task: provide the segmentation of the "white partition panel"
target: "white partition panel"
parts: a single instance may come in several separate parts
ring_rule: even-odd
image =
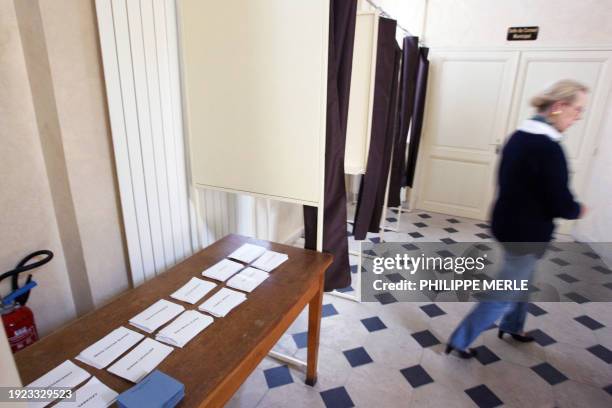
[[[345,154],[345,174],[364,174],[366,169],[371,129],[376,65],[378,26],[378,14],[371,12],[358,13],[356,21],[349,108],[347,126],[347,136]]]
[[[290,202],[319,205],[322,194],[326,106],[328,25],[329,0],[290,1],[282,0],[246,1],[178,0],[186,129],[188,133],[192,182],[194,186],[264,196]]]

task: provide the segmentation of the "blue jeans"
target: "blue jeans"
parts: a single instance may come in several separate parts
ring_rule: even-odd
[[[518,333],[522,332],[526,318],[527,302],[507,300],[505,301],[494,301],[482,302],[475,306],[455,330],[451,336],[449,344],[456,349],[465,350],[477,338],[479,334],[491,327],[498,319],[502,319],[499,326],[500,330],[511,333]],[[514,255],[508,252],[504,252],[503,266],[497,279],[527,280],[531,282],[537,259],[534,254]],[[511,292],[504,297],[513,297]]]

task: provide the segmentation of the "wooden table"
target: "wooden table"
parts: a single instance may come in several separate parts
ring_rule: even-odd
[[[245,242],[254,243],[288,255],[289,259],[271,273],[270,277],[247,296],[247,301],[240,305],[224,318],[215,318],[214,323],[193,339],[182,349],[177,347],[157,368],[185,384],[185,397],[180,407],[222,407],[263,359],[305,306],[309,305],[307,366],[307,383],[313,386],[316,381],[317,358],[321,316],[324,272],[333,260],[331,255],[235,235],[229,235],[190,257],[173,268],[136,288],[127,291],[108,304],[78,319],[14,355],[23,384],[27,384],[38,378],[67,359],[82,367],[112,389],[120,393],[134,385],[104,370],[95,369],[74,359],[81,351],[121,325],[139,331],[128,324],[128,320],[161,298],[181,304],[188,310],[196,308],[203,300],[193,305],[171,299],[169,295],[195,277],[203,279],[200,272],[221,260]]]

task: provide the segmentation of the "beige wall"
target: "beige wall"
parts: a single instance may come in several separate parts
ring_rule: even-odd
[[[108,119],[94,3],[94,0],[44,0],[39,3],[46,37],[51,74],[53,78],[58,115],[67,169],[84,259],[94,304],[98,306],[129,286],[127,264],[122,236],[119,199],[115,179],[110,128]]]
[[[381,6],[413,34],[423,37],[429,47],[514,46],[518,45],[526,47],[541,46],[578,47],[588,45],[593,46],[612,45],[612,26],[609,22],[612,17],[612,3],[608,0],[586,0],[582,1],[568,0],[428,0],[376,0],[375,3]],[[506,42],[507,29],[512,26],[540,26],[538,41],[516,42]],[[371,8],[365,0],[359,0],[363,10]]]
[[[121,292],[129,286],[114,170],[93,2],[88,0],[0,0],[0,138],[0,211],[0,270],[11,269],[26,253],[47,247],[57,255],[52,262],[33,273],[38,285],[27,304],[34,310],[40,333],[45,334]],[[8,289],[6,280],[0,289],[4,295]]]
[[[608,45],[612,44],[612,2],[605,0],[585,0],[581,1],[569,0],[452,0],[426,0],[425,40],[428,46],[434,47],[445,46],[494,46],[519,45],[523,47],[542,46],[556,46],[560,47]],[[507,29],[512,26],[540,26],[540,32],[536,41],[514,42],[506,41]],[[419,4],[423,1],[411,0],[405,3]]]
[[[52,262],[33,274],[39,285],[31,297],[29,305],[35,312],[39,330],[45,333],[75,317],[76,313],[59,233],[40,140],[15,9],[12,1],[2,0],[0,4],[0,97],[0,130],[1,134],[0,153],[0,269],[4,271],[12,269],[21,258],[32,251],[45,248],[54,252],[56,256]],[[0,288],[1,294],[7,294],[9,281],[5,280]]]

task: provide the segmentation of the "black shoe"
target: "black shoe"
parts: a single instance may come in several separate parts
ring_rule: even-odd
[[[456,351],[459,357],[465,359],[469,359],[476,356],[477,354],[476,350],[470,348],[469,351],[465,351],[461,350],[455,348],[449,344],[448,344],[445,350],[445,354],[450,354],[452,350]]]
[[[515,334],[506,332],[500,329],[498,332],[498,338],[502,339],[504,334],[510,334],[513,339],[520,342],[526,343],[535,341],[535,338],[532,336]]]

